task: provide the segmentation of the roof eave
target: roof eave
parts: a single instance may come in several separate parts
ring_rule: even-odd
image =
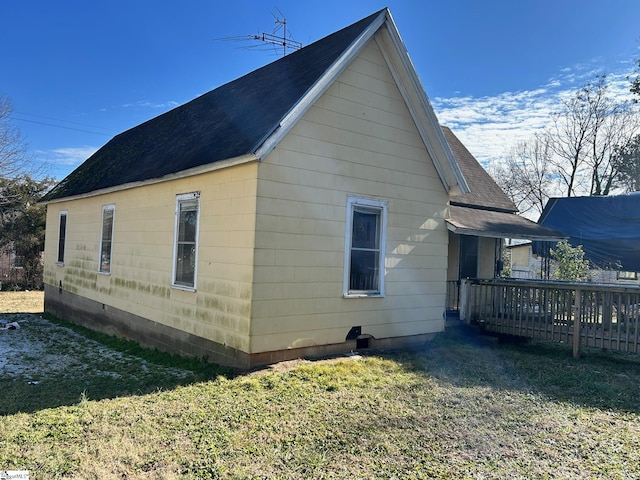
[[[259,160],[253,153],[240,156],[203,165],[160,177],[136,182],[131,182],[76,195],[57,198],[50,200],[40,202],[45,205],[53,204],[103,195],[129,189],[166,182],[210,172],[233,166],[252,162]]]
[[[458,226],[453,224],[447,220],[447,227],[449,231],[456,234],[492,238],[505,238],[538,241],[549,241],[553,242],[565,240],[569,237],[563,236],[553,236],[538,234],[531,234],[513,231],[509,232],[505,231],[479,230],[462,226]]]
[[[393,46],[398,54],[395,58],[399,60],[403,70],[408,76],[406,84],[391,55],[392,51],[388,51],[382,42],[378,43],[387,63],[409,109],[424,144],[428,151],[443,184],[450,193],[470,193],[470,188],[446,139],[430,101],[415,68],[390,12],[387,12],[387,32]],[[427,115],[425,119],[413,106],[411,99],[410,91],[415,93],[422,111]],[[439,161],[443,156],[445,161],[444,165]],[[433,137],[428,133],[432,131]]]
[[[480,237],[497,238],[504,238],[528,240],[551,241],[561,241],[569,238],[557,231],[558,235],[547,233],[538,233],[524,232],[517,228],[509,231],[503,230],[481,229],[473,228],[458,224],[450,219],[446,219],[447,229],[453,233],[461,235],[468,235]]]
[[[482,204],[478,203],[469,203],[450,199],[449,206],[454,206],[485,211],[491,211],[501,213],[514,214],[518,214],[517,210],[498,207],[491,205]]]

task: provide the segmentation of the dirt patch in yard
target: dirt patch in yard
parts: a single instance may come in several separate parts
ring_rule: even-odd
[[[0,313],[42,313],[44,310],[44,292],[40,291],[24,291],[10,292],[0,291]]]

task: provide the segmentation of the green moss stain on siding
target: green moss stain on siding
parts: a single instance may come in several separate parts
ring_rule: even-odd
[[[170,294],[170,288],[163,286],[146,282],[141,282],[120,277],[115,277],[113,280],[113,285],[116,290],[114,291],[126,291],[129,293],[142,294],[154,297],[165,298],[169,298]]]
[[[226,330],[229,335],[232,332],[243,335],[249,335],[249,320],[245,317],[241,317],[230,314],[224,312],[211,310],[207,309],[197,308],[195,316],[196,320],[204,324],[209,325]]]
[[[97,288],[98,293],[102,294],[103,295],[111,295],[112,291],[111,287],[107,287],[99,286]]]
[[[65,269],[65,280],[74,282],[74,280],[78,282],[87,281],[91,281],[95,283],[97,279],[97,272],[88,271],[87,269],[69,267]]]
[[[151,290],[151,294],[156,297],[167,298],[171,297],[170,296],[170,288],[162,286],[154,285],[152,285]]]
[[[224,297],[213,295],[208,295],[202,294],[198,296],[197,305],[206,309],[216,311],[227,313],[243,317],[248,317],[250,314],[251,305],[249,301],[236,298]]]
[[[55,285],[56,287],[58,283],[57,278],[57,272],[55,268],[48,268],[46,265],[44,271],[43,275],[44,277],[44,282],[50,285]]]

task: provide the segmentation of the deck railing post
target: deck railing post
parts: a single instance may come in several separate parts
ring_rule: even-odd
[[[580,358],[580,342],[581,316],[581,302],[582,292],[579,288],[575,290],[574,310],[573,321],[574,321],[573,330],[573,358]]]
[[[460,279],[459,296],[459,303],[460,307],[459,314],[460,320],[464,321],[465,323],[470,324],[471,317],[470,312],[471,307],[470,290],[469,283],[468,279]]]

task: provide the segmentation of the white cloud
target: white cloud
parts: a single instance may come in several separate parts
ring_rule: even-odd
[[[34,158],[35,162],[34,167],[35,172],[39,175],[46,175],[60,180],[65,177],[73,170],[97,151],[99,147],[86,146],[76,147],[58,148],[50,150],[38,150],[34,152]]]
[[[571,96],[589,81],[594,79],[599,71],[588,65],[583,65],[570,69],[565,69],[555,78],[549,80],[547,84],[536,89],[502,93],[494,96],[478,97],[454,97],[448,98],[436,97],[431,101],[441,124],[449,127],[476,158],[485,165],[507,155],[518,142],[531,139],[534,134],[548,126],[551,122],[552,114],[560,109],[563,101]],[[633,69],[627,64],[628,72],[607,73],[610,95],[621,101],[629,98],[629,83],[627,76]]]
[[[40,150],[35,152],[38,159],[41,163],[53,166],[75,167],[83,162],[97,151],[98,147],[86,146],[76,147],[61,148],[45,151]]]
[[[171,109],[176,107],[180,104],[174,101],[170,101],[162,103],[141,100],[133,103],[129,103],[121,105],[121,107],[126,108],[141,108],[164,109]]]

